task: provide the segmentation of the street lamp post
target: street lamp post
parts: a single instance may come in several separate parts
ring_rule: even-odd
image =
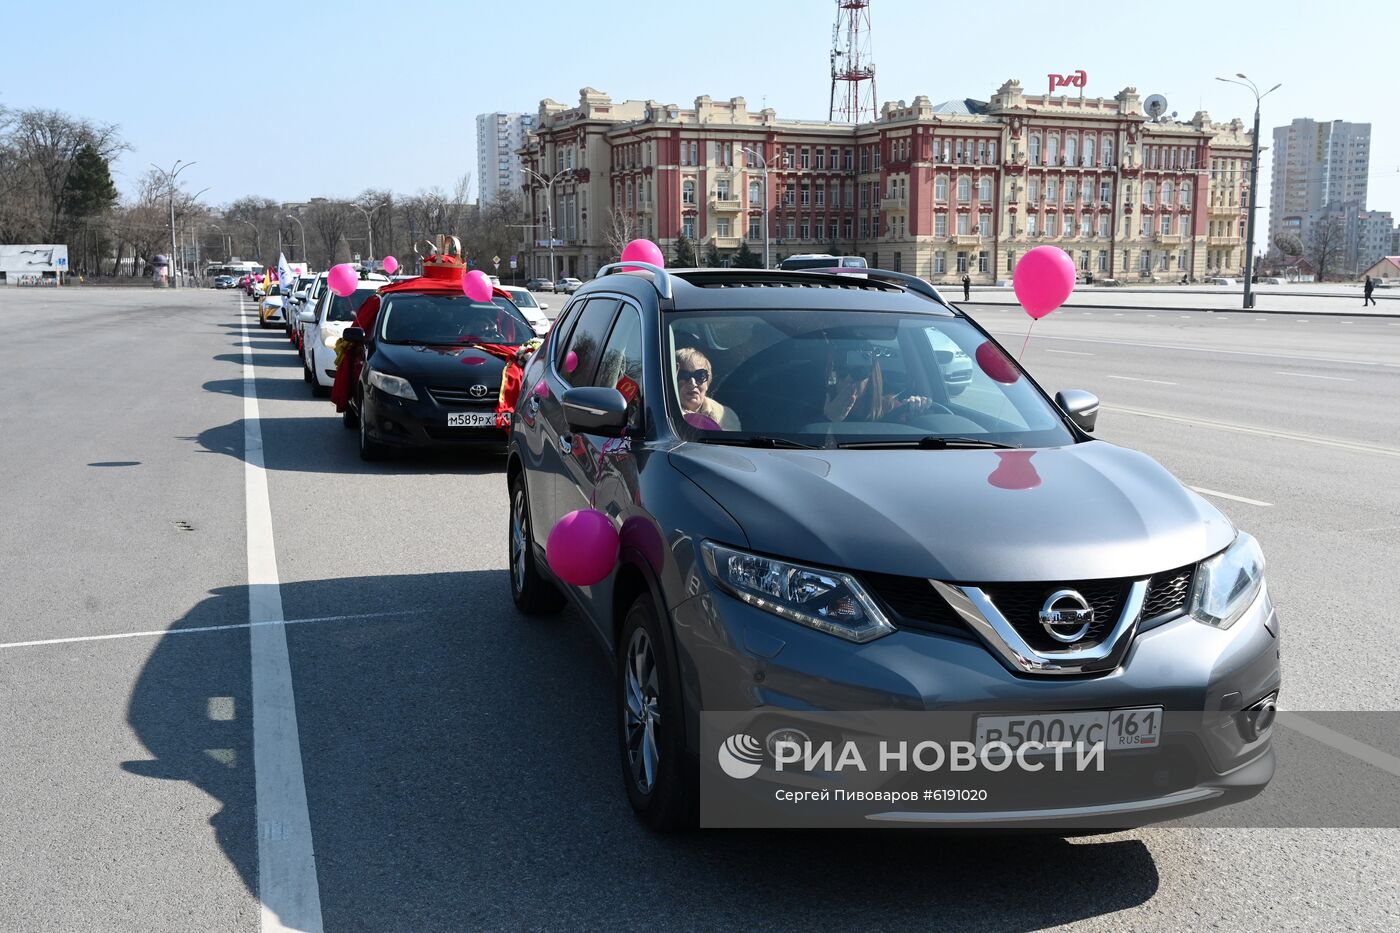
[[[1255,228],[1257,211],[1258,188],[1257,181],[1258,177],[1260,118],[1260,103],[1264,97],[1281,87],[1281,83],[1275,85],[1267,91],[1261,93],[1255,83],[1243,74],[1237,74],[1238,80],[1219,76],[1216,80],[1245,87],[1252,92],[1256,100],[1252,141],[1252,154],[1250,174],[1250,195],[1249,212],[1247,220],[1247,249],[1245,266],[1243,308],[1250,309],[1254,307],[1254,295],[1252,287],[1254,260]]]
[[[370,261],[373,262],[374,256],[372,226],[372,213],[384,206],[384,201],[374,207],[372,212],[355,203],[350,202],[350,206],[360,211],[366,217],[368,234],[368,248]]]
[[[176,178],[180,172],[196,163],[191,162],[181,165],[182,160],[178,160],[168,172],[152,163],[151,167],[164,176],[167,182],[169,201],[171,254],[167,268],[170,280],[169,284],[173,289],[178,287],[173,267],[176,261],[176,234],[174,201]]]
[[[748,155],[752,155],[760,160],[763,177],[763,217],[764,239],[764,269],[771,268],[769,235],[770,227],[769,194],[768,179],[769,167],[765,157],[754,149],[746,147],[742,150]]]
[[[573,175],[576,170],[569,168],[557,173],[547,180],[539,173],[524,167],[524,172],[546,189],[546,202],[550,257],[550,280],[555,282],[555,231],[552,210],[552,189],[554,184],[564,177]]]
[[[300,231],[302,250],[302,262],[308,262],[304,229],[304,225],[300,219],[294,215],[290,214],[283,215],[288,219],[298,224]]]

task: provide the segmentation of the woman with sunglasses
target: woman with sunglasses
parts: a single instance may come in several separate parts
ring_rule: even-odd
[[[694,348],[684,348],[676,352],[678,392],[683,412],[688,423],[702,429],[732,431],[740,431],[740,423],[736,414],[730,409],[707,396],[713,370],[710,362],[704,354]]]

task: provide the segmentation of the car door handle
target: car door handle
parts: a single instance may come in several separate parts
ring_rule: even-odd
[[[539,397],[535,395],[531,395],[526,404],[526,408],[531,415],[538,414],[540,407],[540,402]]]
[[[573,436],[570,434],[565,434],[560,436],[559,440],[560,452],[565,455],[572,455],[573,451]]]

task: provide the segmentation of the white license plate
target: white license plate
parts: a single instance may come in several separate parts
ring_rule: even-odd
[[[1102,741],[1107,751],[1158,747],[1160,740],[1162,707],[1148,707],[1095,711],[1072,712],[1049,714],[980,716],[976,723],[976,745],[979,752],[986,744],[997,741],[1004,742],[1014,749],[1022,742],[1067,742],[1074,746],[1092,746]]]
[[[464,411],[466,412],[450,412],[447,417],[447,426],[452,427],[495,427],[496,421],[495,412]]]

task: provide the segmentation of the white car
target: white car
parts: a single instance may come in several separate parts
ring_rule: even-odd
[[[315,310],[322,296],[327,292],[329,288],[326,271],[313,276],[309,284],[304,287],[304,293],[299,306],[292,318],[292,326],[295,333],[294,342],[303,356],[303,365],[306,366],[306,352],[304,340],[306,327],[301,318],[301,312]]]
[[[531,325],[537,335],[543,336],[550,330],[551,322],[543,312],[547,310],[549,305],[537,302],[534,296],[525,288],[510,286],[499,286],[509,294],[511,300]]]
[[[1235,279],[1230,277],[1212,276],[1214,277],[1208,277],[1204,280],[1205,284],[1221,286],[1233,286],[1237,284]]]
[[[333,384],[336,370],[335,347],[343,332],[352,322],[363,304],[383,286],[389,284],[389,277],[379,274],[361,275],[356,291],[347,297],[338,296],[327,288],[312,309],[301,312],[297,317],[302,327],[304,378],[310,386],[314,395],[325,395]]]

